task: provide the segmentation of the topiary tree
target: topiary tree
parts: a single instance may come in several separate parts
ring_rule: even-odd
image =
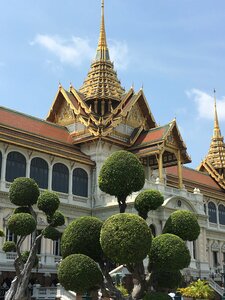
[[[104,253],[111,259],[117,263],[124,264],[130,264],[141,261],[145,258],[150,250],[152,238],[151,232],[149,228],[144,220],[138,216],[131,214],[123,213],[125,214],[119,214],[112,216],[105,221],[102,227],[100,238],[100,242]]]
[[[11,241],[5,241],[3,245],[2,250],[5,252],[15,252],[16,250],[16,246],[15,242]]]
[[[164,201],[164,197],[163,196],[159,191],[153,190],[144,190],[146,191],[142,191],[135,199],[134,206],[140,216],[146,220],[148,216],[148,212],[152,210],[155,210],[162,205]]]
[[[117,197],[120,209],[123,214],[119,214],[109,217],[104,223],[93,217],[82,217],[75,220],[68,226],[63,235],[62,240],[62,246],[63,262],[72,256],[78,254],[86,255],[95,260],[100,268],[104,277],[104,282],[101,283],[101,288],[104,296],[117,299],[124,299],[122,293],[114,286],[109,273],[109,261],[119,264],[125,264],[132,275],[134,286],[130,299],[172,299],[165,293],[146,293],[154,287],[157,292],[166,291],[171,288],[176,288],[180,281],[181,277],[180,270],[188,266],[190,262],[190,253],[184,241],[179,236],[169,233],[165,233],[157,237],[152,240],[151,231],[144,219],[146,218],[149,210],[157,209],[163,202],[163,198],[161,194],[156,191],[146,191],[138,195],[135,202],[135,206],[139,213],[142,217],[132,214],[125,213],[127,195],[143,187],[144,181],[144,174],[143,169],[136,157],[125,151],[119,151],[110,156],[100,171],[99,182],[100,188],[106,192]],[[71,268],[69,261],[62,274],[71,274],[63,279],[59,279],[66,289],[80,290],[70,279],[78,272],[77,267]],[[149,259],[149,272],[152,274],[146,274],[143,262],[144,259]],[[91,288],[86,284],[84,279],[82,282],[82,290],[87,290]],[[183,218],[183,214],[179,214],[177,218]],[[190,223],[195,222],[195,219],[190,219]],[[72,282],[69,287],[66,282]],[[73,281],[77,281],[75,276]],[[86,268],[84,272],[88,273]],[[82,273],[81,278],[84,278]]]
[[[143,166],[135,155],[126,151],[122,150],[114,153],[109,156],[109,157],[104,163],[100,171],[99,178],[99,187],[102,191],[114,196],[117,197],[118,202],[121,213],[125,212],[126,206],[126,200],[127,196],[133,192],[138,191],[144,186],[145,180],[145,175]]]
[[[180,270],[171,272],[169,271],[156,271],[156,270],[151,273],[151,284],[155,290],[168,292],[170,290],[176,290],[180,285],[182,281],[183,277],[180,271],[178,271]]]
[[[59,266],[58,271],[58,277],[60,282],[66,290],[71,290],[77,293],[84,293],[84,292],[94,288],[94,287],[99,286],[103,283],[103,277],[101,272],[96,262],[89,257],[85,255],[81,254],[73,254],[68,256],[63,260]]]
[[[64,224],[64,218],[62,214],[57,211],[59,204],[58,196],[54,193],[49,192],[45,192],[40,196],[40,194],[38,186],[34,180],[30,178],[22,178],[22,177],[14,180],[9,189],[9,198],[12,204],[19,206],[15,209],[13,214],[8,221],[8,229],[13,233],[18,236],[18,240],[16,244],[13,242],[5,242],[3,249],[5,251],[16,251],[17,255],[14,264],[16,272],[16,276],[13,281],[8,291],[5,296],[5,300],[23,300],[27,299],[26,292],[30,277],[32,268],[38,264],[36,253],[40,240],[43,236],[47,238],[54,239],[58,238],[60,233],[58,231],[55,227],[59,226]],[[49,224],[38,236],[37,234],[37,215],[32,206],[38,203],[38,206],[45,214]],[[29,234],[32,234],[33,243],[29,251],[22,253],[21,248],[22,243]]]
[[[13,233],[18,236],[26,236],[32,233],[36,228],[36,222],[35,218],[31,215],[27,213],[17,213],[10,216],[10,217],[8,221],[8,229]]]
[[[82,253],[90,257],[96,261],[100,261],[103,255],[102,249],[100,243],[100,233],[103,222],[97,218],[93,217],[85,216],[87,217],[81,217],[71,222],[65,230],[62,237],[61,244],[61,249],[63,258],[64,258],[72,254]]]
[[[190,262],[191,258],[189,251],[184,241],[179,237],[175,235],[171,234],[163,234],[154,238],[152,242],[152,246],[149,255],[149,271],[155,270],[170,271],[176,271],[184,268],[188,266]]]
[[[200,227],[198,223],[196,215],[192,212],[185,210],[180,210],[173,212],[167,220],[163,229],[163,233],[171,233],[176,235],[186,241],[193,241],[197,239],[200,233]]]
[[[0,228],[0,237],[4,237],[4,233]]]

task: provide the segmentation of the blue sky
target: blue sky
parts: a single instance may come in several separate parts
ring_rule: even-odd
[[[207,153],[213,130],[213,89],[216,89],[218,112],[222,134],[225,135],[225,0],[156,0],[105,0],[105,11],[107,38],[111,56],[123,86],[128,90],[133,84],[136,91],[143,87],[148,102],[158,124],[163,125],[176,117],[180,130],[193,162],[190,166],[196,167]],[[63,0],[16,0],[0,1],[1,7],[0,30],[1,45],[0,50],[0,105],[11,108],[41,118],[45,118],[57,92],[59,81],[66,89],[72,81],[74,88],[80,87],[89,69],[90,63],[95,53],[99,34],[100,12],[100,0]]]

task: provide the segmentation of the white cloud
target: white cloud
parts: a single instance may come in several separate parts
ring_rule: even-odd
[[[206,92],[196,89],[192,89],[192,90],[186,92],[187,96],[191,99],[193,99],[197,106],[198,116],[200,118],[213,120],[214,118],[214,97],[211,95],[206,93]],[[225,121],[225,97],[222,97],[222,99],[217,99],[217,109],[219,120],[220,121]]]
[[[46,49],[50,52],[54,54],[62,63],[67,63],[72,64],[75,66],[80,66],[85,61],[91,61],[95,56],[97,44],[95,48],[90,46],[90,40],[82,38],[73,36],[70,40],[65,40],[58,36],[54,36],[38,34],[30,44],[32,45],[39,45]],[[128,48],[125,42],[122,42],[114,40],[110,40],[110,44],[109,48],[111,60],[114,61],[116,69],[126,69],[128,65],[129,61],[128,54]]]
[[[129,54],[128,47],[126,43],[127,42],[122,42],[114,40],[109,40],[109,46],[110,58],[115,64],[115,68],[119,70],[126,70],[128,66],[129,62]]]
[[[37,44],[43,47],[56,56],[63,63],[67,63],[72,64],[76,66],[80,66],[85,60],[93,58],[95,51],[89,44],[89,40],[78,37],[73,37],[69,40],[64,40],[58,36],[54,36],[44,35],[38,34],[35,38],[30,44],[35,45]]]

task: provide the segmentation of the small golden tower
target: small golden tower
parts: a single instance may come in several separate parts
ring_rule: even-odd
[[[104,0],[102,0],[101,9],[101,20],[100,33],[96,56],[94,61],[91,65],[91,68],[82,86],[78,91],[83,94],[86,102],[92,109],[92,111],[98,115],[103,116],[110,112],[112,108],[115,108],[121,100],[121,98],[125,91],[117,77],[117,73],[115,72],[113,63],[110,60],[109,51],[107,45],[105,28],[104,13]]]
[[[225,148],[224,139],[221,133],[218,118],[217,108],[216,99],[216,93],[214,89],[214,125],[213,136],[211,141],[210,148],[208,154],[206,158],[210,164],[214,167],[219,174],[225,177]]]

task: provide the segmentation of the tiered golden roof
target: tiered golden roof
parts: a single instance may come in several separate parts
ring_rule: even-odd
[[[117,73],[115,72],[113,63],[110,60],[109,51],[107,45],[105,28],[104,15],[104,0],[102,0],[102,6],[100,34],[97,50],[95,61],[92,63],[91,68],[82,86],[79,90],[85,97],[85,100],[95,99],[98,100],[100,99],[105,100],[113,100],[120,101],[122,96],[125,92],[124,88],[121,85],[120,81],[118,80]]]
[[[206,158],[208,161],[216,170],[225,169],[225,148],[224,139],[221,133],[218,118],[216,102],[216,98],[214,98],[214,115],[215,113],[214,122],[214,129],[213,136],[211,142],[210,148],[208,154]]]

